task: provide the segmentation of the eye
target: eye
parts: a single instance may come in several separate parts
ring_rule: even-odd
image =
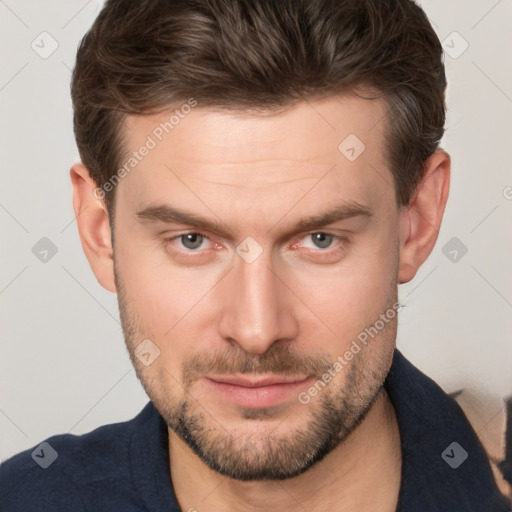
[[[307,242],[304,246],[309,248],[318,249],[327,249],[331,247],[335,238],[334,236],[323,232],[314,232],[316,233],[311,233],[306,236],[303,240],[312,244],[307,246]]]
[[[198,233],[189,233],[185,234],[181,234],[174,238],[179,240],[182,246],[187,249],[193,251],[200,249],[204,249],[207,248],[203,246],[209,239],[205,236]]]
[[[163,238],[161,245],[172,261],[179,265],[194,266],[206,264],[215,261],[220,251],[224,248],[223,245],[211,239],[208,235],[196,232],[182,232],[173,236]]]
[[[323,232],[311,232],[304,235],[294,243],[290,247],[296,254],[308,261],[319,264],[325,264],[336,263],[345,258],[350,241],[345,235],[341,236]]]

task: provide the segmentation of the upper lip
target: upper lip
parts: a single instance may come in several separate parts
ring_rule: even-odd
[[[214,375],[216,376],[208,376],[209,379],[216,382],[238,386],[253,388],[279,384],[287,384],[304,381],[309,377],[308,375],[290,376],[270,375],[266,375],[254,377],[250,377],[245,375],[232,375],[220,376]]]

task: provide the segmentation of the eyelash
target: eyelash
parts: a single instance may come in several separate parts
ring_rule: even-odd
[[[163,242],[165,246],[176,240],[178,240],[187,235],[191,235],[193,234],[198,235],[209,241],[210,243],[215,244],[208,235],[198,232],[193,231],[187,232],[180,233],[171,237],[163,239]],[[205,249],[192,250],[184,248],[181,248],[176,251],[182,254],[186,254],[186,257],[194,257],[203,256],[204,258]]]
[[[304,238],[317,234],[322,234],[333,238],[333,246],[322,250],[321,248],[316,249],[306,248],[308,251],[312,251],[318,255],[330,255],[344,249],[344,246],[349,242],[347,238],[324,231],[313,231],[315,232],[310,232],[302,236],[298,242],[294,242],[291,247],[297,246]],[[187,235],[198,235],[209,241],[210,243],[215,244],[208,235],[194,231],[189,232],[183,232],[163,240],[166,245]],[[186,257],[197,257],[203,255],[206,249],[200,250],[202,249],[194,250],[182,248],[178,251],[185,254],[186,254]],[[341,244],[343,247],[339,248]],[[218,244],[219,247],[222,247]]]

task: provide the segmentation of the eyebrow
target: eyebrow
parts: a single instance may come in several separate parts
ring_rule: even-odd
[[[297,231],[313,230],[312,229],[318,228],[337,222],[356,217],[363,217],[370,218],[373,214],[372,210],[369,208],[356,202],[349,202],[338,206],[317,216],[310,216],[299,221],[294,227]]]
[[[211,220],[190,212],[187,212],[168,205],[156,205],[148,207],[136,213],[138,220],[152,222],[178,223],[217,233],[223,236],[228,236],[233,233],[226,224],[219,220]],[[337,222],[356,217],[365,217],[370,218],[373,214],[371,209],[356,202],[348,202],[337,206],[317,216],[311,216],[301,219],[293,226],[293,230],[297,232],[319,228]],[[269,230],[269,231],[282,221],[284,217]]]
[[[228,226],[219,220],[212,221],[201,216],[172,207],[168,205],[151,206],[137,212],[137,217],[142,221],[173,223],[178,223],[204,229],[224,235],[228,234],[229,230]]]

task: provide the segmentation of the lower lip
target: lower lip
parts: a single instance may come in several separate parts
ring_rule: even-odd
[[[275,384],[258,387],[247,387],[219,382],[206,378],[204,379],[208,385],[216,392],[229,400],[234,404],[241,407],[254,408],[263,408],[275,406],[295,396],[298,396],[299,392],[311,382],[313,378],[307,378],[301,381],[287,383]]]

